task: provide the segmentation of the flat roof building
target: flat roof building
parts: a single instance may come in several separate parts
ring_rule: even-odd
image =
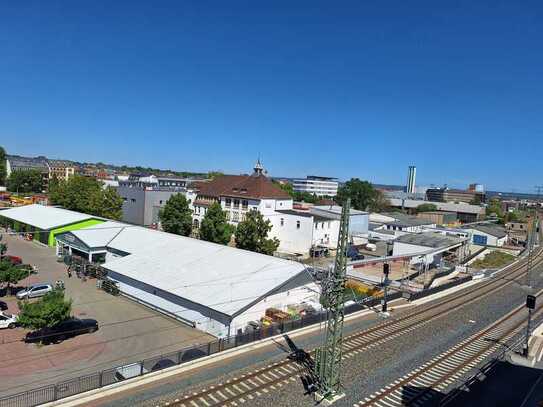
[[[319,196],[328,196],[332,197],[337,195],[339,183],[336,178],[309,175],[304,179],[293,179],[293,191],[304,193],[305,192]]]

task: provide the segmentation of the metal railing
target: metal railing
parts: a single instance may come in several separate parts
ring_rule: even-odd
[[[125,365],[118,366],[53,384],[0,398],[0,407],[33,407],[120,382],[168,367],[183,364],[194,360],[253,342],[297,329],[324,322],[326,318],[326,312],[320,312],[297,319],[274,323],[255,329],[248,329],[244,333],[181,349],[177,351],[148,358]],[[381,303],[381,298],[368,297],[363,300],[345,307],[346,315],[376,306]],[[466,281],[463,279],[411,296],[411,300],[429,295]],[[402,297],[403,292],[395,292],[388,295],[388,302]]]

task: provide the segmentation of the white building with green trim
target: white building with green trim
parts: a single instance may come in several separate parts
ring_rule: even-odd
[[[106,219],[90,215],[55,207],[39,205],[35,204],[7,209],[0,211],[0,225],[7,227],[16,232],[23,232],[32,233],[33,239],[51,247],[56,245],[55,235],[65,232],[78,230],[103,223]]]

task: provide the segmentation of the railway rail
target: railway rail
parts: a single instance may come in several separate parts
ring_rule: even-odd
[[[397,318],[390,318],[369,328],[344,337],[343,344],[343,358],[347,359],[416,329],[448,314],[461,307],[474,302],[512,284],[519,284],[519,280],[526,275],[526,262],[523,260],[499,273],[499,277],[506,275],[507,279],[496,278],[462,289],[455,293],[434,302],[417,307],[413,310]],[[286,384],[308,374],[307,369],[298,362],[286,358],[253,371],[180,397],[157,406],[213,407],[218,406],[234,406],[245,403],[271,391],[277,390]],[[532,268],[543,264],[543,250],[540,249],[534,256],[532,262]],[[308,354],[314,357],[314,349]]]
[[[381,406],[385,407],[417,405],[427,403],[437,395],[443,393],[447,388],[474,368],[484,362],[488,357],[502,348],[507,342],[524,329],[525,321],[523,313],[526,307],[520,306],[499,320],[475,334],[471,336],[389,385],[374,393],[361,402],[354,404],[355,407]],[[534,318],[540,318],[543,314],[543,306],[539,306],[534,315]]]

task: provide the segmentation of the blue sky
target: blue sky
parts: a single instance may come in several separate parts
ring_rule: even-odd
[[[471,182],[482,182],[489,188],[533,192],[533,186],[542,184],[543,110],[543,5],[537,1],[418,1],[271,1],[196,1],[118,2],[4,2],[0,7],[0,143],[11,153],[200,171],[217,170],[234,173],[249,171],[259,154],[272,176],[328,175],[343,178],[357,177],[379,183],[405,183],[408,164],[418,167],[418,184],[444,184],[464,187]]]

